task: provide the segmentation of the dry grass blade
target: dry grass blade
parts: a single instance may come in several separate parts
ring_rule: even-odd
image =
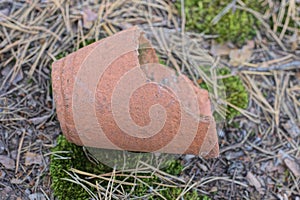
[[[75,169],[71,168],[70,171],[75,173],[78,174],[79,174],[90,177],[91,178],[97,178],[102,179],[106,181],[110,181],[111,179],[112,178],[108,178],[101,176],[103,175],[98,176],[100,175],[96,175],[89,173],[85,172]],[[120,183],[125,185],[134,186],[136,185],[133,183],[127,182],[129,183],[125,182],[116,180],[113,181],[116,183]]]
[[[98,197],[83,183],[85,183],[91,186],[95,186],[94,185],[84,180],[75,174],[72,174],[66,171],[65,172],[71,177],[70,179],[66,178],[62,178],[62,180],[65,180],[79,185],[87,191],[89,195],[93,198],[98,199]]]
[[[274,39],[283,50],[286,51],[287,49],[284,45],[280,39],[272,29],[270,28],[269,24],[265,22],[261,14],[249,8],[244,7],[240,6],[236,6],[236,8],[247,11],[248,12],[254,15],[261,23],[267,30]]]

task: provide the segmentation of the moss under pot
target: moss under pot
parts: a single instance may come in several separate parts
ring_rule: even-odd
[[[52,150],[50,168],[50,172],[52,180],[52,184],[51,187],[55,196],[60,200],[87,200],[92,198],[83,187],[75,183],[63,179],[71,179],[67,172],[72,168],[74,168],[86,172],[94,174],[100,174],[112,172],[112,169],[101,163],[99,164],[95,164],[89,161],[81,147],[67,141],[63,135],[60,135],[57,139],[57,145]],[[152,187],[157,187],[156,183],[162,183],[162,181],[157,177],[150,174],[140,174],[140,175],[152,177],[150,178],[140,178],[145,184],[138,183],[138,185],[131,192],[132,186],[122,186],[127,194],[131,193],[129,198],[143,197],[147,197],[147,199],[161,199],[158,195],[150,191],[148,186],[146,184]],[[182,188],[175,188],[166,187],[160,189],[158,193],[167,199],[176,199],[180,195],[183,190]],[[166,172],[175,176],[180,174],[183,168],[182,164],[177,160],[172,160],[168,165],[165,171]],[[195,200],[207,200],[211,198],[198,194],[196,190],[191,190],[184,195],[182,199]],[[96,188],[88,187],[95,194],[97,194]],[[104,187],[108,185],[108,180],[101,183]],[[128,182],[134,182],[134,178],[130,178],[125,180]],[[116,175],[116,179],[120,180],[125,179]],[[95,184],[96,180],[92,179],[91,183]]]

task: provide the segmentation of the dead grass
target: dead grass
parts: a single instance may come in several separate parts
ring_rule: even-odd
[[[242,1],[237,0],[236,9],[246,10],[261,21],[262,27],[258,30],[254,49],[247,63],[235,68],[229,65],[228,57],[224,56],[214,59],[208,55],[206,50],[200,50],[199,46],[210,49],[211,39],[196,33],[187,33],[183,36],[185,19],[179,19],[171,1],[156,0],[152,1],[119,0],[115,1],[106,0],[99,4],[94,1],[66,1],[60,0],[46,1],[31,0],[27,1],[8,1],[0,2],[0,139],[4,149],[0,153],[13,160],[13,171],[0,165],[0,197],[28,199],[30,195],[42,195],[47,199],[54,199],[50,189],[49,164],[49,148],[53,146],[55,139],[60,132],[59,125],[55,115],[55,106],[52,99],[50,75],[50,66],[56,56],[64,52],[72,52],[87,40],[92,39],[98,40],[133,25],[140,25],[153,39],[154,43],[170,64],[180,73],[187,73],[195,83],[199,77],[211,83],[214,90],[211,97],[215,99],[215,109],[222,99],[218,93],[214,71],[210,77],[197,67],[200,61],[206,65],[227,65],[237,74],[242,78],[250,94],[250,102],[247,110],[240,110],[242,115],[231,122],[236,126],[228,126],[220,139],[221,157],[213,160],[205,160],[198,158],[185,157],[185,168],[180,177],[173,177],[144,163],[137,169],[133,169],[129,176],[134,177],[139,184],[140,177],[134,175],[136,171],[147,170],[166,181],[165,187],[184,187],[184,193],[192,188],[215,199],[231,198],[236,199],[273,199],[296,198],[300,193],[300,178],[295,172],[300,161],[300,81],[299,48],[300,6],[296,0],[286,1],[264,1],[268,8],[266,13],[258,13],[245,7]],[[118,182],[113,177],[125,174],[115,171],[110,174],[102,175],[84,174],[99,180],[108,180],[109,184],[105,187],[80,179],[78,175],[86,173],[73,169],[70,173],[70,181],[75,181],[84,187],[88,185],[97,189],[98,194],[91,194],[96,199],[122,197],[122,185],[135,183]],[[41,163],[33,163],[25,165],[26,152],[32,152],[43,157]],[[180,32],[172,41],[188,42],[180,46],[170,46],[168,32]],[[190,55],[195,62],[178,65],[176,59],[183,57],[185,61]],[[187,47],[195,54],[188,55],[183,47]],[[185,40],[186,35],[193,38],[192,42]],[[294,165],[287,164],[290,160]],[[155,29],[149,27],[161,27]]]

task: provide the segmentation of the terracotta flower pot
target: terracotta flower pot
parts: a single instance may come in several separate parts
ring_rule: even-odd
[[[177,75],[175,71],[159,63],[155,51],[151,46],[150,42],[143,37],[143,33],[137,27],[133,27],[85,47],[53,63],[52,72],[53,91],[57,109],[57,114],[64,134],[68,140],[78,145],[101,148],[145,152],[159,152],[181,154],[193,154],[208,157],[215,157],[219,155],[218,142],[214,120],[211,113],[210,103],[207,91],[197,88],[184,74]]]

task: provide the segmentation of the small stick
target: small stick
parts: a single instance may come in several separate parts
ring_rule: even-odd
[[[19,164],[21,149],[23,144],[24,138],[26,131],[24,130],[19,144],[17,157],[16,161],[16,165],[15,174],[18,172]]]
[[[284,70],[300,69],[300,61],[293,61],[288,63],[280,65],[274,65],[267,67],[242,67],[242,66],[238,68],[238,71],[250,71],[263,72],[267,72],[275,70],[275,71]]]

